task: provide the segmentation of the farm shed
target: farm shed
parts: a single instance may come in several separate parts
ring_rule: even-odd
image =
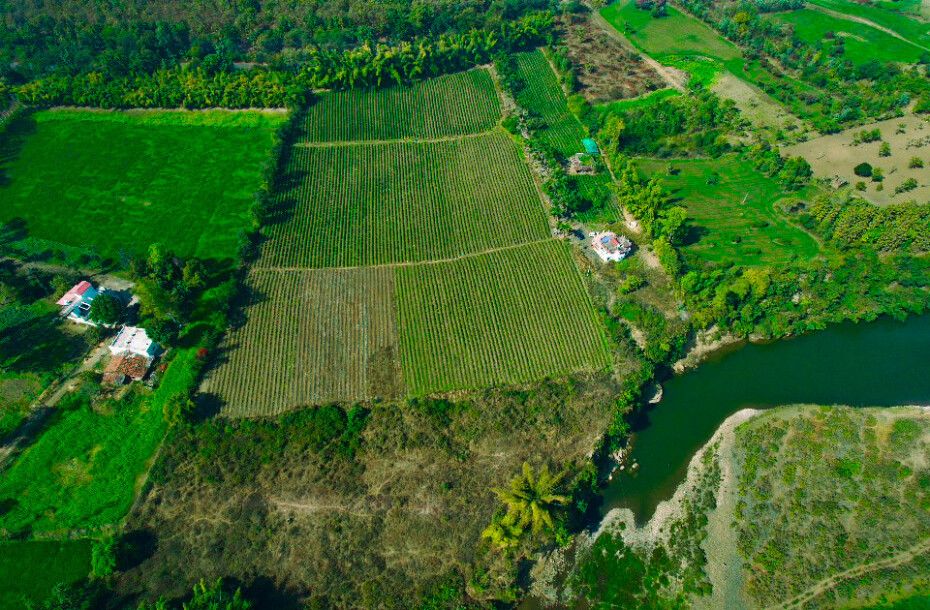
[[[96,326],[96,323],[89,319],[89,315],[92,301],[98,296],[98,292],[89,281],[81,281],[73,287],[58,300],[56,304],[62,307],[61,315],[74,322]]]
[[[599,155],[600,153],[598,146],[594,139],[590,138],[586,138],[581,141],[584,147],[587,154],[592,155]]]

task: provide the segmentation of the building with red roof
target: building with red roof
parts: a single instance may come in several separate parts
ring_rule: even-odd
[[[96,326],[96,323],[89,319],[89,315],[92,301],[97,297],[99,293],[89,281],[82,281],[74,286],[57,301],[57,305],[62,307],[61,315],[75,322],[89,325]]]

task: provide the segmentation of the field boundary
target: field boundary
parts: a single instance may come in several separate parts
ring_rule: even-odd
[[[838,19],[862,24],[877,30],[883,32],[924,51],[930,51],[929,49],[910,40],[893,30],[863,17],[847,14],[814,4],[809,4],[805,7]]]

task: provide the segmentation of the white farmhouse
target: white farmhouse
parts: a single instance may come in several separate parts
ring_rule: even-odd
[[[98,296],[98,292],[89,281],[82,281],[70,289],[63,297],[57,301],[57,305],[62,307],[61,315],[74,322],[96,326],[95,322],[89,319],[89,315],[92,301]]]
[[[603,261],[622,261],[632,250],[633,244],[629,239],[621,235],[619,236],[612,232],[595,233],[592,237],[592,248]]]
[[[125,356],[130,355],[142,356],[149,359],[153,358],[159,350],[159,346],[148,337],[144,328],[138,327],[125,326],[119,332],[109,347],[112,354]]]

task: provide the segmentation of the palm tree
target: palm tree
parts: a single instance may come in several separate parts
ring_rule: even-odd
[[[568,501],[568,497],[555,493],[563,478],[564,473],[553,476],[549,471],[548,466],[544,466],[536,477],[529,464],[524,461],[522,474],[514,477],[509,488],[495,488],[495,492],[508,508],[508,513],[504,520],[510,517],[512,524],[522,532],[528,525],[532,525],[532,532],[534,536],[545,528],[554,529],[552,511],[556,505],[565,505]]]

